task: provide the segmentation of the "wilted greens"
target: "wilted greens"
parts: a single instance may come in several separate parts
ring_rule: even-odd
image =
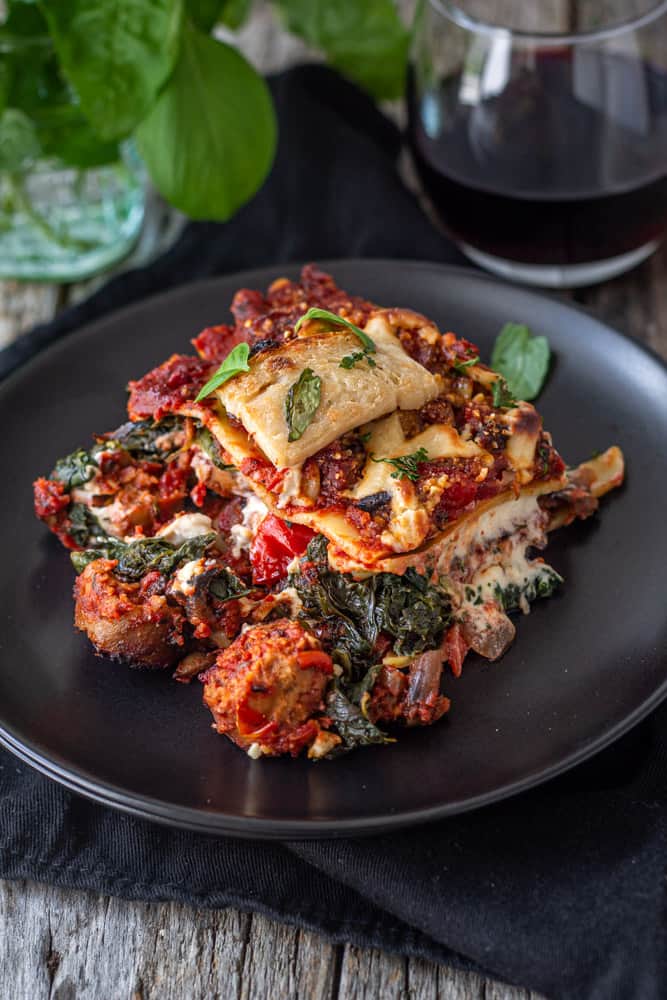
[[[200,558],[217,536],[212,532],[188,540],[177,547],[160,538],[145,538],[127,543],[115,538],[109,537],[95,541],[94,547],[78,552],[71,553],[72,563],[77,573],[81,573],[90,562],[100,558],[117,560],[118,563],[114,570],[115,575],[127,582],[136,582],[151,571],[156,571],[165,576],[169,576],[183,563]]]

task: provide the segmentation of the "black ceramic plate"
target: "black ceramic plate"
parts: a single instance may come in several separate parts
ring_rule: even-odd
[[[623,448],[630,468],[626,486],[605,498],[600,516],[553,536],[548,558],[566,580],[560,592],[517,621],[517,641],[499,664],[470,657],[460,680],[446,680],[453,707],[447,718],[433,727],[403,733],[398,743],[315,765],[304,760],[253,761],[211,730],[198,682],[184,688],[162,673],[145,673],[99,659],[72,626],[72,572],[67,555],[32,515],[31,482],[61,455],[124,420],[124,385],[175,351],[188,351],[188,339],[206,325],[224,321],[233,292],[240,286],[263,287],[279,273],[297,275],[297,267],[258,271],[175,289],[80,330],[33,360],[0,387],[0,468],[0,548],[3,570],[0,585],[0,734],[6,746],[51,777],[95,799],[144,816],[203,831],[278,837],[356,834],[432,819],[492,802],[541,782],[595,753],[640,720],[667,694],[667,617],[665,606],[667,459],[667,369],[652,354],[587,315],[545,297],[470,272],[417,263],[350,261],[329,265],[341,286],[378,302],[413,307],[479,345],[485,358],[502,323],[517,320],[548,336],[556,359],[538,405],[561,453],[574,464],[615,442]]]

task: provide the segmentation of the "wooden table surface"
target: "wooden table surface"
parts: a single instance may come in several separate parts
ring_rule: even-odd
[[[537,994],[444,966],[344,944],[332,944],[319,935],[284,926],[260,916],[231,909],[222,911],[196,910],[172,903],[146,904],[29,883],[0,881],[0,999],[15,1000],[202,1000],[246,998],[250,1000],[318,1000],[378,998],[382,1000],[424,1000],[437,997],[452,1000],[538,1000]],[[562,293],[562,297],[582,304],[614,326],[667,356],[667,249],[662,249],[632,273],[597,287]],[[37,322],[47,320],[83,291],[64,287],[0,282],[0,346],[4,346]],[[243,34],[243,47],[265,71],[279,68],[303,53],[290,39],[277,44],[272,24],[261,14]]]

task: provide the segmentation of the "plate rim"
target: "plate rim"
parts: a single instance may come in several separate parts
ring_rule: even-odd
[[[336,838],[375,834],[431,822],[485,807],[515,796],[549,781],[595,755],[624,735],[645,718],[667,697],[667,673],[665,679],[641,704],[611,727],[547,767],[540,768],[486,792],[448,803],[393,814],[390,810],[382,815],[337,820],[271,819],[198,809],[135,793],[92,776],[83,770],[61,764],[33,742],[18,735],[0,717],[0,745],[43,775],[94,802],[146,820],[198,833],[275,840]],[[286,271],[301,268],[303,262],[289,261],[284,263],[213,276],[183,283],[138,299],[87,322],[52,341],[16,367],[0,382],[0,399],[19,381],[69,344],[152,304],[189,296],[199,288],[207,288],[238,278],[244,284],[265,284]],[[320,268],[384,266],[436,272],[441,277],[472,280],[515,291],[562,308],[567,313],[579,313],[602,328],[606,333],[642,352],[667,373],[667,363],[654,349],[609,325],[591,310],[578,303],[565,302],[556,295],[502,280],[472,268],[423,260],[365,257],[328,259],[317,262]]]

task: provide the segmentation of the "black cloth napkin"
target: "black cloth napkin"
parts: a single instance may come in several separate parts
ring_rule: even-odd
[[[667,856],[667,705],[620,741],[571,773],[518,798],[436,824],[370,839],[277,843],[212,838],[168,829],[105,809],[67,791],[0,751],[0,878],[27,878],[146,900],[172,899],[206,907],[239,906],[324,932],[333,938],[460,964],[538,990],[552,998],[654,1000],[667,995],[665,860]],[[290,71],[272,81],[282,134],[275,170],[260,195],[228,225],[189,224],[176,247],[151,266],[116,278],[89,300],[31,332],[0,355],[0,371],[3,375],[43,346],[102,313],[184,281],[271,263],[350,256],[411,257],[460,263],[458,252],[434,229],[395,172],[401,136],[361,93],[326,69],[307,67]]]

